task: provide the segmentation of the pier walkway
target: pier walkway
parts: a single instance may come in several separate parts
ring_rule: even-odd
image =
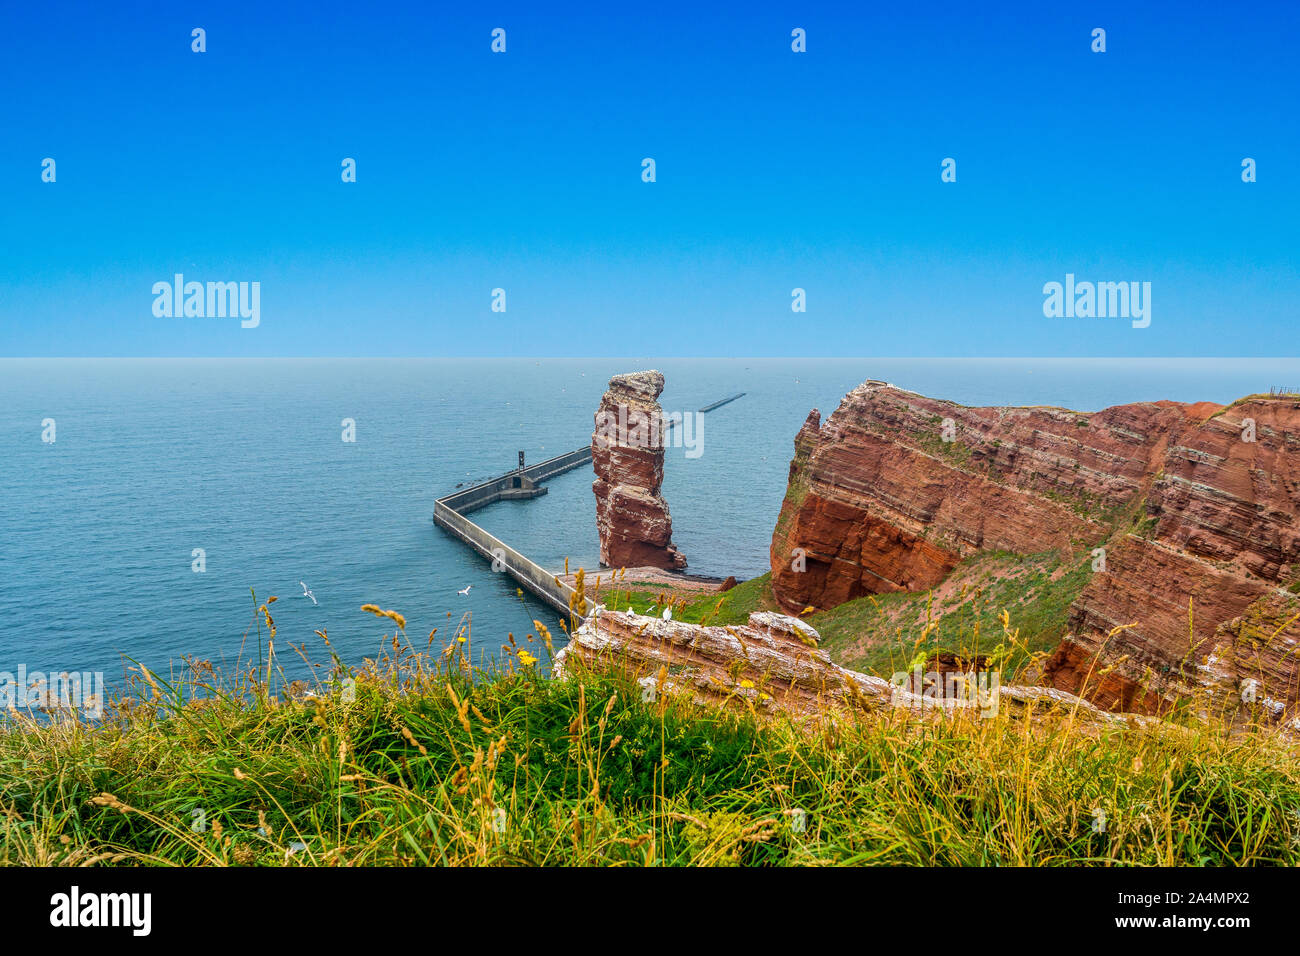
[[[519,584],[557,610],[567,614],[574,589],[560,582],[558,578],[466,517],[468,513],[501,500],[526,499],[545,494],[547,490],[540,483],[592,462],[592,451],[589,445],[531,466],[525,466],[523,451],[519,453],[519,466],[514,471],[436,499],[433,517],[435,523],[513,577]]]

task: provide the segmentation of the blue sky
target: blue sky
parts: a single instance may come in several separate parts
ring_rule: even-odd
[[[594,5],[485,4],[475,11],[426,3],[8,4],[0,21],[0,356],[495,355],[1293,356],[1300,297],[1300,83],[1294,50],[1300,19],[1296,4],[992,4],[738,4],[711,12],[689,3]],[[1083,280],[1152,282],[1152,324],[1143,330],[1122,319],[1044,318],[1042,286],[1069,273]],[[250,330],[227,318],[155,318],[151,286],[179,271],[191,280],[261,282],[261,325]],[[340,182],[342,158],[357,159],[358,182]],[[507,29],[507,53],[490,52],[492,28]],[[944,157],[957,159],[957,183],[939,181]],[[191,52],[191,28],[207,30],[207,53]],[[1258,161],[1258,182],[1241,182],[1242,158]],[[790,51],[792,28],[807,30],[807,53]],[[806,289],[807,313],[790,311],[792,288]],[[1090,52],[1092,28],[1107,30],[1105,54]],[[56,159],[57,182],[41,182],[42,158]],[[656,159],[657,182],[641,182],[642,158]],[[495,287],[506,289],[507,312],[489,310]]]

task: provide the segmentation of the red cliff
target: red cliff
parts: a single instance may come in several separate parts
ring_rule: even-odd
[[[645,371],[614,376],[595,416],[592,450],[596,479],[593,484],[602,565],[615,568],[650,566],[667,569],[685,569],[687,562],[671,541],[671,516],[666,502],[660,493],[663,477],[665,428],[661,409],[657,401],[665,382],[659,371]]]
[[[1046,667],[1045,680],[1056,688],[1084,692],[1108,708],[1156,711],[1191,693],[1231,708],[1243,692],[1278,714],[1297,701],[1296,641],[1300,638],[1300,598],[1291,591],[1300,579],[1300,402],[1256,397],[1229,406],[1159,402],[1122,405],[1087,415],[1057,408],[967,408],[870,381],[851,392],[824,425],[814,410],[796,438],[788,489],[771,547],[772,589],[786,610],[825,609],[864,594],[933,588],[961,560],[979,551],[1083,553],[1105,547],[1104,562],[1070,611],[1070,633]]]
[[[1154,710],[1181,696],[1203,697],[1203,710],[1222,712],[1246,705],[1278,718],[1297,702],[1297,642],[1300,638],[1300,456],[1300,402],[1255,397],[1234,404],[1219,414],[1185,428],[1167,446],[1144,506],[1149,528],[1115,538],[1107,552],[1107,573],[1095,575],[1071,610],[1070,633],[1048,665],[1046,678],[1057,687],[1089,686],[1092,698],[1115,709]]]

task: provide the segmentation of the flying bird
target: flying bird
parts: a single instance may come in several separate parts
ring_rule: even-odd
[[[473,585],[467,585],[464,589],[460,589],[458,592],[459,595],[464,596],[468,596],[470,590]]]
[[[304,582],[300,581],[300,584],[303,589],[303,596],[311,599],[314,605],[319,604],[315,598],[313,593]]]
[[[662,619],[667,621],[672,619],[672,612],[671,608],[665,608],[662,614]]]

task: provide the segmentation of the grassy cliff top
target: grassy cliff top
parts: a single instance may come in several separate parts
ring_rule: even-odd
[[[307,865],[510,864],[584,865],[839,864],[1300,864],[1300,768],[1291,745],[1265,730],[1229,737],[1213,727],[1190,727],[1174,733],[1086,726],[1064,717],[954,717],[922,719],[900,711],[846,718],[818,731],[661,695],[650,701],[631,679],[576,674],[563,682],[538,673],[541,640],[518,650],[494,673],[475,670],[458,642],[432,653],[411,646],[396,614],[391,655],[311,689],[243,675],[228,683],[198,663],[178,686],[144,673],[137,697],[113,703],[102,723],[11,716],[0,728],[0,862],[17,864]],[[723,610],[736,615],[761,597],[761,582],[735,589]]]

